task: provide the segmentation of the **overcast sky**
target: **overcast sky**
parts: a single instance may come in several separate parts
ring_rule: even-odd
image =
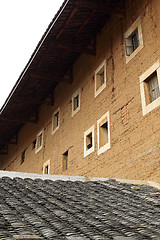
[[[0,59],[0,108],[1,108],[13,87],[27,63],[38,43],[48,26],[51,21],[62,4],[63,0],[0,0]]]

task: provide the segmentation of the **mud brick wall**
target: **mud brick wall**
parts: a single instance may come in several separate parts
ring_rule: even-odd
[[[92,176],[133,179],[146,179],[155,181],[160,183],[159,172],[160,174],[160,106],[144,116],[142,114],[142,106],[141,102],[139,77],[160,58],[160,16],[159,12],[160,6],[160,1],[154,0],[136,0],[132,1],[126,1],[126,18],[122,20],[112,16],[97,36],[97,56],[81,55],[74,65],[73,70],[73,82],[71,85],[63,84],[58,85],[55,92],[55,102],[54,106],[42,105],[40,109],[40,115],[38,124],[26,124],[19,133],[19,140],[18,145],[13,146],[9,145],[9,152],[8,156],[0,156],[1,160],[1,169],[26,172],[42,173],[43,164],[50,159],[51,165],[51,174],[60,174]],[[126,64],[124,41],[124,34],[131,25],[140,16],[141,20],[142,32],[144,46],[140,52],[130,61]],[[111,148],[98,156],[97,151],[97,120],[102,117],[109,110],[110,118],[111,144]],[[106,61],[106,74],[107,80],[106,87],[95,99],[94,92],[94,72],[105,59]],[[93,125],[95,126],[95,151],[88,156],[84,158],[84,132]],[[81,91],[81,101],[80,110],[72,118],[72,96],[79,87]],[[36,154],[32,143],[36,137],[37,133],[44,128],[44,144],[42,149]],[[52,135],[52,114],[60,106],[60,128]],[[68,170],[62,172],[62,163],[63,153],[68,150]],[[26,148],[26,155],[23,164],[21,164],[21,154]]]

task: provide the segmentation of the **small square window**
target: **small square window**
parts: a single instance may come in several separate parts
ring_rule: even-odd
[[[98,155],[106,151],[106,150],[110,148],[110,131],[109,116],[109,112],[108,112],[102,116],[97,122],[97,131],[98,147]]]
[[[21,165],[24,161],[26,156],[26,148],[21,154]]]
[[[128,38],[125,39],[125,43],[126,55],[129,56],[139,47],[139,41],[138,28],[136,28],[131,34]]]
[[[126,32],[124,35],[125,48],[126,56],[126,63],[128,63],[143,47],[143,41],[142,34],[141,21],[139,16],[137,19]]]
[[[68,170],[68,151],[67,151],[63,154],[62,165],[62,171],[64,171]]]
[[[145,73],[141,75],[140,80],[140,88],[142,104],[143,115],[147,114],[149,112],[160,105],[160,64],[158,60],[153,66],[148,69]]]
[[[95,72],[95,98],[106,86],[106,61],[104,61],[98,68]]]
[[[88,156],[88,155],[94,151],[94,126],[91,127],[91,128],[84,132],[84,157]]]
[[[48,160],[48,161],[44,163],[43,168],[43,174],[50,174],[50,160]]]
[[[79,93],[78,95],[74,97],[73,110],[75,111],[79,106]]]
[[[43,133],[44,135],[43,131],[43,130],[39,132],[37,136],[36,143],[35,153],[37,153],[42,149],[43,145]]]
[[[150,74],[152,75],[148,77],[144,82],[146,86],[146,101],[147,105],[156,100],[160,95],[159,85],[158,82],[157,71],[156,71],[152,74]]]
[[[73,94],[72,99],[72,116],[74,116],[80,109],[80,89],[78,90]]]
[[[52,134],[56,132],[59,128],[60,124],[60,109],[58,109],[58,110],[54,112],[52,119]]]

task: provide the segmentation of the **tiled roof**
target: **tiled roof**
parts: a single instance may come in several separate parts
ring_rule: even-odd
[[[8,177],[2,177],[0,180],[0,239],[11,240],[15,235],[15,239],[57,239],[80,240],[127,239],[160,239],[160,191],[152,187],[143,185],[120,184],[118,181],[94,181],[90,182],[74,181],[67,181],[57,180],[57,181],[27,178],[23,179],[18,177],[12,179]]]

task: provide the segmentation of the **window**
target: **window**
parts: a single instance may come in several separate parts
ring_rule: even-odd
[[[24,161],[26,156],[26,148],[21,154],[21,165]]]
[[[158,60],[157,62],[148,69],[145,73],[140,76],[140,91],[141,95],[142,107],[143,115],[144,115],[148,113],[152,110],[160,105],[160,64]]]
[[[72,99],[72,116],[74,116],[80,109],[80,89],[78,90],[73,94]]]
[[[37,153],[42,149],[43,145],[43,135],[44,133],[42,129],[37,135],[36,144],[35,153]]]
[[[106,86],[106,61],[104,61],[98,68],[95,72],[95,98]]]
[[[48,160],[48,161],[44,163],[43,168],[43,174],[50,174],[50,160]]]
[[[32,149],[35,149],[36,147],[36,138],[32,143]]]
[[[56,132],[59,128],[60,122],[60,110],[58,107],[58,111],[57,109],[53,114],[52,121],[52,134]]]
[[[84,132],[84,157],[88,156],[88,155],[94,151],[94,124],[91,128]]]
[[[68,150],[63,154],[62,165],[62,171],[64,171],[68,170]]]
[[[97,122],[97,132],[98,148],[98,155],[104,152],[108,149],[110,148],[110,125],[109,116],[109,112],[108,112],[102,116]]]
[[[124,35],[125,46],[126,58],[126,63],[128,63],[143,47],[143,40],[142,36],[141,21],[139,16],[138,18],[131,26],[126,32]]]
[[[139,47],[139,39],[138,32],[138,28],[136,28],[131,34],[128,38],[125,39],[126,55],[129,56]]]

